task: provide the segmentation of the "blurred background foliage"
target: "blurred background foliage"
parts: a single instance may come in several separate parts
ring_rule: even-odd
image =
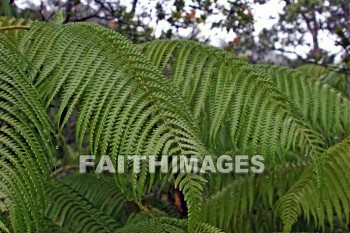
[[[156,38],[173,39],[177,38],[195,40],[207,43],[213,42],[206,30],[216,30],[218,34],[222,34],[222,41],[221,46],[239,55],[246,56],[252,63],[282,63],[286,65],[295,66],[306,61],[316,63],[329,64],[337,62],[348,62],[350,45],[350,2],[346,0],[247,0],[229,1],[207,0],[90,0],[0,0],[0,15],[11,16],[40,20],[49,21],[57,10],[65,10],[65,22],[93,21],[106,26],[124,35],[136,43],[148,41]],[[265,13],[277,22],[270,28],[266,27],[257,35],[254,26],[259,21],[254,14],[254,6],[266,4],[272,2],[283,7],[282,11],[278,13],[278,19],[271,15],[279,9],[271,9]],[[320,48],[320,33],[325,34],[331,38],[340,51],[330,51]],[[302,53],[297,52],[297,46],[305,46]],[[224,38],[229,32],[233,32],[228,38]]]

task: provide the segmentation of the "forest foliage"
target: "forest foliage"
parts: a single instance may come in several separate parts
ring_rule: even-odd
[[[136,45],[116,32],[92,23],[64,23],[64,14],[57,14],[50,23],[18,19],[0,18],[0,117],[1,121],[0,140],[0,230],[7,232],[209,232],[255,232],[300,230],[304,231],[346,229],[349,223],[350,163],[350,146],[348,136],[350,129],[350,103],[340,83],[330,83],[326,77],[331,74],[320,67],[305,66],[297,69],[271,66],[253,65],[226,51],[196,42],[181,40],[156,40]],[[224,153],[233,156],[243,154],[264,156],[267,167],[263,174],[201,174],[185,173],[175,174],[147,173],[147,163],[142,163],[140,173],[133,172],[133,163],[128,164],[125,174],[76,174],[79,154],[112,155],[113,166],[117,167],[117,156],[142,155],[197,156],[202,159],[207,153],[216,158]]]

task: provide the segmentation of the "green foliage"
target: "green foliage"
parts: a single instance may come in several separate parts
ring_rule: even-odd
[[[64,229],[71,232],[153,232],[187,232],[187,222],[184,220],[180,220],[173,218],[168,218],[158,209],[150,206],[143,210],[139,209],[135,203],[126,200],[124,194],[116,188],[114,181],[108,176],[97,177],[96,175],[82,174],[70,176],[56,182],[53,188],[50,189],[48,193],[52,198],[52,202],[50,203],[46,213],[47,218]],[[200,224],[196,228],[197,232],[220,232],[219,230],[206,224]],[[135,214],[138,216],[136,221],[131,219],[135,219]]]
[[[290,232],[293,225],[302,220],[297,218],[303,215],[305,223],[300,227],[292,230],[297,231],[313,231],[317,228],[310,228],[310,223],[325,232],[332,232],[337,228],[341,228],[348,225],[349,221],[349,211],[350,201],[348,195],[350,191],[349,174],[350,139],[349,138],[327,150],[328,157],[326,159],[322,190],[318,191],[316,184],[316,178],[313,167],[306,163],[292,163],[278,167],[270,171],[266,171],[263,175],[243,177],[235,180],[230,179],[225,188],[204,202],[200,217],[201,221],[209,223],[220,228],[226,232],[268,232],[276,230],[276,225],[278,226],[277,218],[281,217],[284,227],[284,231]]]
[[[40,70],[33,81],[34,85],[41,95],[47,107],[56,96],[60,96],[60,106],[55,118],[55,122],[59,131],[63,129],[76,105],[79,104],[81,110],[76,123],[76,132],[78,145],[82,144],[85,134],[89,130],[90,150],[93,155],[111,154],[117,167],[117,156],[136,154],[153,154],[180,155],[184,156],[196,154],[200,156],[207,154],[199,139],[198,132],[183,101],[179,96],[161,76],[159,72],[123,37],[99,26],[91,24],[75,24],[61,25],[57,24],[33,23],[31,29],[20,42],[20,49],[27,58]],[[130,176],[120,174],[116,177],[118,184],[127,194],[140,202],[147,184],[151,188],[155,178],[153,174],[150,178],[144,168],[139,174],[132,173],[133,165],[127,166]],[[201,180],[194,175],[189,176],[179,176],[178,181],[184,179],[195,187],[202,186]],[[185,194],[189,201],[195,202],[199,205],[197,196],[189,189]],[[196,212],[189,212],[189,223],[196,220]],[[129,178],[131,186],[126,183]],[[141,167],[146,167],[145,162]]]
[[[319,80],[315,79],[316,75],[312,76],[293,70],[281,67],[263,66],[263,67],[281,91],[287,95],[307,118],[313,128],[320,132],[327,141],[329,145],[333,145],[338,140],[350,131],[350,101],[343,95],[323,82],[326,80]]]
[[[11,18],[3,17],[0,16],[0,27],[15,26],[30,26],[32,22],[33,21],[28,20]],[[19,38],[23,31],[21,30],[7,30],[6,33],[10,40],[16,41]]]
[[[322,154],[325,147],[324,143],[317,133],[309,129],[308,125],[301,121],[302,115],[276,87],[270,78],[257,68],[219,49],[188,41],[153,41],[142,46],[142,50],[157,67],[172,80],[193,110],[193,114],[200,122],[202,137],[210,149],[217,149],[221,152],[242,153],[253,154],[260,153],[268,156],[274,162],[277,154],[285,152],[292,148],[292,141],[298,140],[298,143],[304,145],[305,153],[316,156]]]
[[[41,98],[30,82],[33,77],[33,69],[16,47],[5,35],[0,34],[0,106],[1,110],[0,119],[1,123],[0,138],[0,159],[0,192],[9,198],[10,202],[5,203],[9,209],[11,224],[14,231],[24,232],[25,230],[34,231],[40,224],[40,220],[47,203],[47,197],[44,187],[51,183],[49,173],[52,167],[52,157],[51,153],[52,143],[52,135],[50,135],[53,131],[48,117],[41,103]]]
[[[17,15],[17,13],[14,7],[11,5],[9,0],[0,0],[0,16],[12,17],[16,17]]]
[[[52,23],[29,22],[1,19],[2,25],[30,26],[30,30],[0,30],[0,106],[1,110],[0,151],[0,205],[10,220],[10,224],[0,220],[0,228],[18,232],[54,231],[84,232],[220,232],[216,226],[227,232],[233,231],[248,232],[263,228],[273,230],[274,219],[281,218],[285,230],[289,230],[303,213],[308,221],[312,215],[315,226],[325,228],[325,220],[333,227],[332,216],[339,218],[348,211],[345,206],[349,198],[345,195],[349,187],[345,171],[349,166],[343,157],[348,154],[347,141],[326,149],[349,133],[349,101],[330,87],[299,72],[282,68],[251,65],[222,50],[189,41],[156,41],[136,46],[122,36],[100,26],[84,23],[62,24],[62,15]],[[76,145],[80,150],[87,149],[98,158],[106,154],[110,155],[114,166],[118,168],[118,156],[141,155],[197,156],[201,159],[206,155],[262,154],[266,159],[267,172],[263,175],[239,175],[215,176],[186,173],[172,175],[148,174],[148,162],[142,161],[139,174],[133,171],[134,165],[131,160],[124,168],[127,173],[96,177],[90,174],[54,176],[53,166],[58,154],[53,145],[58,145],[57,139],[64,140],[65,129],[75,126]],[[181,191],[188,211],[176,213],[162,200],[156,205],[150,200],[158,195],[164,196],[164,190],[172,188]],[[318,200],[326,207],[327,219],[314,209]],[[213,198],[203,202],[203,198],[217,191]],[[245,228],[248,221],[258,222]],[[180,214],[188,219],[178,220]],[[348,218],[341,222],[342,226],[348,222]],[[216,190],[221,186],[225,187],[220,191]]]
[[[131,233],[135,232],[140,233],[163,232],[183,233],[187,232],[186,223],[186,221],[182,220],[167,218],[159,218],[145,222],[141,222],[137,224],[130,226],[125,227],[118,231],[116,232],[125,233]],[[220,233],[223,231],[218,230],[218,229],[207,224],[199,224],[199,225],[196,230],[197,232],[216,233]]]
[[[281,224],[275,220],[278,215],[274,212],[274,205],[293,185],[301,176],[303,171],[309,164],[306,162],[294,162],[279,166],[272,170],[266,170],[263,174],[243,176],[236,178],[230,177],[223,183],[224,188],[208,199],[204,200],[203,207],[200,216],[200,220],[211,224],[220,228],[225,232],[271,232],[281,228]]]
[[[49,194],[54,201],[50,204],[46,214],[48,218],[52,220],[56,224],[72,232],[114,232],[120,225],[117,221],[98,209],[87,199],[88,197],[83,196],[77,191],[76,191],[71,187],[56,182],[55,187]],[[94,193],[97,200],[100,198],[98,194],[105,195],[103,188],[100,193]]]
[[[342,63],[338,65],[330,68],[333,68],[331,69],[320,65],[314,64],[307,64],[299,66],[297,69],[310,76],[319,80],[323,83],[327,84],[335,89],[336,89],[348,97],[350,97],[348,76],[349,76],[348,71],[346,63]]]
[[[348,138],[340,143],[328,149],[327,153],[328,155],[325,162],[325,169],[323,179],[324,185],[320,193],[316,191],[315,181],[316,179],[312,168],[308,168],[297,182],[293,186],[276,204],[276,210],[283,222],[285,231],[290,231],[300,215],[304,216],[309,223],[312,217],[316,225],[320,227],[324,232],[326,221],[332,231],[334,227],[334,217],[335,215],[340,222],[340,226],[346,226],[349,222],[349,210],[350,202],[349,198],[350,186],[349,172],[350,166],[349,158],[350,154],[350,139]]]

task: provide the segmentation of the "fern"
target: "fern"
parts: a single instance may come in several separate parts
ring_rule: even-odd
[[[146,155],[160,154],[188,156],[193,155],[200,157],[208,153],[200,141],[197,127],[183,101],[176,91],[169,86],[158,71],[133,47],[131,43],[121,36],[99,26],[90,24],[70,24],[66,25],[38,23],[33,23],[30,30],[24,34],[19,43],[20,49],[26,58],[32,62],[37,69],[33,83],[45,101],[47,107],[57,95],[60,99],[60,107],[56,115],[55,121],[59,131],[63,129],[75,107],[80,106],[79,116],[76,123],[76,134],[79,146],[83,143],[84,136],[89,130],[90,134],[90,149],[92,154],[97,155],[111,154],[117,168],[117,155],[147,154]],[[140,202],[147,185],[152,186],[155,176],[147,176],[147,171],[143,169],[139,174],[129,172],[129,178],[121,174],[116,177],[118,184],[126,193]],[[197,210],[200,205],[200,199],[199,192],[194,192],[190,189],[183,189],[187,200],[195,205]],[[202,180],[194,174],[189,177],[180,175],[188,184],[195,188],[203,185]],[[197,213],[189,213],[189,226],[194,227]],[[131,186],[127,185],[126,179],[131,179]],[[132,164],[126,168],[132,171]],[[140,166],[145,168],[147,164]]]
[[[179,220],[171,218],[158,218],[162,216],[160,212],[150,206],[147,210],[142,211],[132,202],[127,202],[124,195],[115,186],[112,178],[107,176],[99,177],[89,174],[84,174],[70,176],[56,182],[54,187],[49,192],[53,200],[47,211],[47,218],[64,229],[75,232],[153,232],[157,231],[162,232],[188,232],[187,227],[187,222],[184,220]],[[196,226],[196,232],[220,232],[219,230],[207,224],[200,224]],[[141,211],[136,214],[142,217],[135,220],[130,223],[130,217],[136,218],[132,215],[137,211]],[[154,219],[148,219],[152,217],[159,217]]]
[[[284,155],[291,149],[302,154],[306,154],[315,159],[316,171],[320,174],[322,169],[319,161],[326,147],[321,135],[315,132],[291,101],[283,94],[266,74],[266,73],[255,67],[222,50],[213,47],[205,46],[199,43],[188,41],[153,41],[140,46],[140,50],[166,75],[169,76],[175,86],[182,91],[182,95],[190,106],[194,115],[201,123],[201,135],[208,148],[218,154],[228,153],[233,154],[262,154],[274,164],[277,156],[280,162],[284,160]]]
[[[6,0],[0,0],[0,16],[14,17],[18,16],[18,13],[17,13],[15,8],[10,4],[10,1]]]
[[[323,66],[315,64],[305,64],[298,67],[297,66],[297,70],[301,71],[301,72],[321,81],[323,83],[327,84],[335,89],[336,89],[345,95],[350,94],[347,92],[346,79],[346,69],[345,71],[342,69],[347,67],[346,63],[341,63],[341,64],[334,66],[333,69],[327,68]]]
[[[260,176],[254,176],[242,177],[233,181],[230,178],[223,190],[204,202],[200,217],[201,222],[207,222],[222,229],[226,232],[265,232],[278,230],[278,224],[275,218],[280,217],[284,226],[284,232],[291,232],[292,226],[301,221],[300,216],[303,215],[305,219],[304,226],[293,231],[306,230],[306,225],[312,223],[324,232],[334,231],[335,226],[334,223],[335,216],[339,221],[338,226],[347,226],[349,222],[349,189],[350,185],[349,180],[349,172],[350,141],[347,139],[342,142],[328,149],[328,156],[325,162],[325,167],[322,190],[318,191],[316,184],[316,176],[311,165],[304,163],[294,163],[281,166]]]
[[[296,104],[300,110],[307,118],[311,124],[312,128],[320,132],[327,140],[329,145],[333,144],[342,137],[349,134],[350,130],[350,101],[340,93],[323,83],[310,76],[304,74],[300,72],[281,67],[263,66],[280,90],[285,93]]]
[[[15,232],[34,231],[39,228],[48,200],[44,186],[51,183],[49,175],[52,168],[51,141],[53,131],[46,113],[41,103],[40,97],[30,82],[34,70],[18,50],[15,45],[2,34],[0,34],[0,106],[1,110],[0,117],[1,124],[0,133],[0,192],[5,194],[11,200],[5,203],[10,213],[11,224]]]
[[[75,232],[113,232],[122,225],[110,216],[101,211],[92,204],[88,199],[88,197],[83,196],[76,191],[71,187],[63,183],[55,182],[55,188],[48,192],[52,197],[53,201],[48,209],[46,214],[48,218],[52,220],[56,224],[68,230]],[[104,194],[103,192],[99,193],[95,192],[95,196],[99,194]],[[94,197],[98,200],[99,197]]]
[[[270,227],[276,216],[280,216],[287,232],[303,213],[307,221],[312,221],[323,230],[327,221],[333,229],[333,215],[342,221],[345,212],[346,218],[342,225],[348,223],[348,175],[346,171],[349,139],[327,150],[326,148],[349,134],[349,100],[330,87],[297,71],[269,66],[254,66],[222,50],[190,41],[156,41],[136,46],[120,35],[96,25],[83,23],[62,24],[64,18],[60,13],[52,23],[44,23],[0,18],[0,116],[1,120],[0,141],[0,198],[6,197],[6,201],[0,200],[0,206],[9,211],[11,227],[0,219],[0,229],[18,232],[48,231],[115,232],[221,232],[207,222],[228,231],[250,231],[259,229],[260,222],[268,221]],[[203,156],[209,154],[261,154],[268,158],[268,168],[278,165],[263,176],[204,176],[188,173],[176,174],[174,179],[171,175],[148,174],[148,163],[142,160],[140,173],[133,172],[134,163],[130,161],[125,165],[126,174],[115,174],[113,179],[107,176],[97,177],[89,175],[68,176],[62,179],[51,175],[57,151],[53,149],[54,139],[64,140],[62,133],[69,123],[75,124],[77,146],[82,151],[87,144],[91,153],[99,157],[110,154],[114,165],[118,168],[118,156],[136,155]],[[154,207],[144,193],[161,191],[166,179],[183,193],[188,209],[187,220],[159,217],[170,216],[169,211]],[[210,187],[219,185],[221,177],[225,187],[202,205],[202,198],[215,190]],[[259,225],[244,229],[241,224],[249,220],[256,221]],[[284,161],[294,161],[295,167],[288,167]],[[281,172],[288,172],[288,179],[281,176]],[[268,215],[264,216],[262,211],[268,209]],[[232,201],[232,191],[234,197],[241,197]]]
[[[297,162],[284,165],[280,165],[273,170],[268,170],[260,175],[250,175],[234,178],[229,176],[224,183],[224,188],[208,199],[204,201],[200,216],[200,221],[208,223],[218,227],[226,232],[269,232],[278,230],[278,222],[275,221],[276,215],[274,211],[274,205],[278,199],[282,197],[300,177],[303,171],[310,164],[303,162]]]
[[[347,225],[349,222],[350,205],[349,201],[350,185],[349,173],[350,165],[349,161],[350,151],[350,139],[348,138],[343,141],[328,149],[323,180],[324,186],[321,192],[318,193],[314,183],[316,178],[311,168],[307,170],[289,191],[276,204],[277,211],[281,217],[283,222],[285,231],[291,231],[292,226],[300,215],[303,215],[309,223],[311,217],[313,217],[315,224],[324,230],[326,219],[330,225],[332,231],[333,229],[334,215],[336,215],[340,221],[340,225]],[[345,221],[343,221],[343,215],[345,215]]]
[[[118,231],[116,232],[125,233],[130,233],[134,232],[141,233],[162,232],[166,232],[183,233],[187,232],[186,223],[186,221],[182,220],[167,218],[159,218],[157,219],[152,220],[145,222],[141,222],[137,224],[130,226],[125,227]],[[199,225],[196,229],[197,232],[216,233],[220,233],[221,231],[216,228],[211,226],[207,224],[199,224]]]
[[[28,20],[11,18],[3,17],[0,16],[0,32],[6,33],[9,38],[14,41],[17,42],[17,41],[21,36],[23,32],[23,30],[12,30],[15,29],[29,29],[30,24],[31,26],[32,21]]]
[[[66,177],[59,182],[73,190],[80,196],[85,196],[83,197],[96,208],[97,208],[102,212],[110,216],[114,219],[117,219],[121,224],[125,224],[126,221],[129,215],[139,209],[133,202],[127,201],[124,194],[115,186],[114,180],[107,176],[102,176],[102,177],[90,174],[83,174],[79,175],[75,175]],[[55,190],[59,189],[55,186]]]

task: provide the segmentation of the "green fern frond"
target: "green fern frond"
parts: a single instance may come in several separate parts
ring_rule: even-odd
[[[346,79],[346,75],[344,71],[342,69],[343,64],[339,64],[335,66],[334,66],[332,70],[320,65],[314,64],[305,64],[296,68],[297,70],[302,72],[320,81],[325,84],[327,84],[345,95],[347,94]]]
[[[0,230],[6,233],[10,233],[10,231],[7,227],[1,220],[0,218]]]
[[[279,217],[281,218],[286,232],[290,232],[293,225],[301,221],[299,218],[302,214],[306,220],[302,226],[297,229],[302,230],[307,230],[305,224],[314,224],[320,228],[325,232],[333,231],[335,226],[334,219],[338,219],[337,227],[340,228],[346,227],[349,222],[349,208],[350,204],[349,195],[350,192],[349,173],[350,140],[349,139],[332,147],[327,151],[328,155],[325,165],[321,191],[317,186],[316,177],[313,167],[306,163],[295,163],[279,166],[273,170],[260,175],[255,175],[235,178],[233,181],[229,179],[224,189],[219,192],[204,202],[200,217],[200,221],[209,223],[222,229],[226,232],[261,232],[280,231],[283,227],[275,220]]]
[[[155,219],[147,221],[140,222],[136,224],[126,226],[122,228],[117,231],[119,233],[142,233],[161,232],[182,233],[188,232],[187,231],[187,227],[186,222],[185,220],[181,220],[168,218],[158,218],[160,219]]]
[[[17,42],[18,40],[21,36],[23,32],[23,28],[24,30],[28,29],[32,22],[31,20],[19,19],[14,18],[0,17],[0,32],[6,34],[10,37],[12,41]]]
[[[120,223],[124,224],[127,218],[130,214],[136,210],[138,210],[137,206],[126,199],[124,194],[115,186],[115,183],[112,177],[106,176],[98,176],[91,174],[80,174],[66,177],[60,181],[63,184],[70,187],[70,189],[74,190],[80,196],[82,196],[91,203],[94,207],[99,209],[102,212],[110,216],[114,219],[117,219]]]
[[[297,151],[296,145],[300,144],[304,151],[300,152],[316,158],[322,155],[326,146],[319,134],[314,131],[304,120],[303,116],[277,87],[266,74],[255,66],[249,64],[220,49],[203,45],[199,43],[190,41],[153,41],[140,46],[140,50],[166,75],[171,79],[173,83],[180,90],[182,95],[190,106],[195,117],[199,119],[204,140],[209,148],[220,153],[228,152],[232,153],[255,154],[259,153],[270,159],[274,164],[276,156],[284,155],[288,150],[293,148]]]
[[[184,194],[184,198],[188,206],[188,219],[192,219],[193,221],[197,223],[198,221],[198,213],[200,212],[203,193],[203,186],[207,181],[199,175],[182,173],[180,174],[179,174],[175,181],[175,187],[180,189],[179,190]],[[195,225],[189,225],[189,229],[191,233],[194,229]]]
[[[47,210],[46,216],[50,219],[57,225],[74,232],[115,232],[121,225],[118,221],[114,219],[110,216],[101,211],[92,204],[87,198],[76,191],[72,187],[56,181],[55,186],[52,190],[49,190],[48,195],[52,196],[52,202]]]
[[[316,179],[314,172],[311,168],[305,171],[301,177],[296,183],[276,204],[276,209],[283,222],[285,231],[291,231],[292,226],[296,223],[299,216],[303,215],[308,222],[312,219],[317,226],[324,230],[326,221],[330,225],[331,231],[334,226],[334,216],[337,216],[342,226],[349,224],[350,210],[350,202],[349,198],[350,188],[350,139],[348,138],[343,141],[331,147],[327,151],[328,155],[326,159],[323,180],[323,186],[321,192],[318,192],[314,182]],[[343,216],[345,216],[345,220],[343,220]]]
[[[297,67],[296,70],[302,71],[302,72],[307,74],[315,78],[325,75],[325,74],[329,73],[329,70],[325,67],[319,65],[313,64],[304,64],[302,65]]]
[[[52,18],[50,22],[53,23],[59,24],[63,24],[66,18],[65,12],[64,10],[60,10],[56,12],[55,13]]]
[[[288,96],[290,100],[296,104],[300,110],[309,120],[313,128],[324,135],[330,145],[334,144],[343,134],[348,135],[350,132],[350,100],[337,91],[313,77],[309,76],[297,71],[282,67],[262,66],[263,69],[269,74],[271,78],[276,84],[280,90]]]
[[[256,175],[248,175],[241,177],[234,178],[230,177],[226,178],[223,183],[224,188],[208,199],[204,201],[200,216],[200,221],[205,222],[218,227],[226,232],[266,232],[277,231],[279,228],[271,228],[271,226],[276,226],[275,218],[276,216],[273,210],[274,205],[279,198],[286,194],[289,189],[300,177],[302,172],[309,164],[303,162],[298,163],[289,163],[285,165],[279,165],[273,170],[266,171],[262,174]]]
[[[156,218],[145,222],[141,222],[137,224],[129,226],[127,226],[117,231],[119,233],[146,233],[159,232],[180,233],[184,233],[188,232],[187,229],[186,224],[187,224],[185,220],[181,220],[170,218]],[[203,223],[198,225],[195,232],[216,233],[222,233],[222,231],[208,224]]]
[[[53,131],[48,117],[41,103],[40,97],[31,83],[33,73],[33,69],[17,48],[4,34],[0,33],[0,148],[0,193],[4,193],[10,200],[6,203],[10,213],[11,226],[15,232],[27,232],[36,231],[39,227],[44,215],[44,210],[46,209],[49,197],[45,194],[45,187],[51,183],[49,175],[53,166],[51,151],[52,147],[51,140],[52,136],[50,135]]]
[[[259,226],[254,225],[241,227],[243,222],[268,222],[273,225],[276,216],[280,216],[286,231],[290,230],[301,215],[324,230],[326,222],[333,229],[333,215],[345,224],[349,223],[349,159],[350,143],[349,139],[329,149],[326,154],[326,148],[350,132],[350,101],[324,83],[292,70],[267,66],[254,66],[220,49],[188,41],[156,41],[140,45],[138,49],[124,37],[100,26],[84,23],[62,24],[64,17],[58,15],[55,22],[43,23],[0,18],[0,208],[9,212],[10,228],[0,219],[0,228],[12,230],[16,232],[56,231],[58,225],[68,232],[141,232],[206,232],[220,232],[206,223],[199,224],[199,219],[229,231],[256,231]],[[140,172],[134,172],[135,164],[127,159],[127,155],[151,155],[186,156],[196,155],[201,160],[209,151],[214,155],[225,154],[261,154],[273,164],[285,161],[299,161],[296,167],[279,166],[262,176],[234,176],[234,183],[229,177],[225,188],[203,204],[201,199],[208,194],[206,187],[219,183],[221,176],[204,177],[194,174],[149,174],[148,162],[141,160]],[[113,177],[87,175],[69,176],[51,185],[53,124],[49,121],[48,110],[54,117],[55,130],[59,133],[71,122],[75,123],[77,147],[88,147],[98,161],[103,155],[110,155],[115,168],[123,166],[126,172]],[[146,202],[145,192],[155,191],[165,180],[183,193],[188,209],[187,220],[159,217],[167,214]],[[315,165],[303,169],[305,159],[308,164],[311,156]],[[119,164],[119,157],[125,158],[126,164]],[[44,219],[45,211],[48,219]]]
[[[10,4],[10,1],[6,0],[0,0],[0,16],[13,17],[17,17],[18,15],[17,11],[16,11],[15,7]]]
[[[38,71],[34,81],[34,85],[42,96],[47,107],[55,97],[60,97],[60,105],[55,121],[60,132],[67,122],[74,109],[79,105],[79,114],[76,124],[76,134],[79,146],[89,132],[91,153],[97,156],[108,154],[112,156],[114,165],[118,167],[117,156],[130,155],[156,155],[165,154],[169,156],[176,155],[184,156],[196,155],[200,158],[204,155],[208,154],[200,139],[197,125],[191,115],[190,111],[181,97],[154,66],[127,40],[122,36],[100,26],[89,24],[68,24],[64,25],[40,23],[33,23],[30,30],[26,32],[19,43],[24,56],[34,64]],[[145,168],[149,165],[142,163],[140,173],[132,172],[133,164],[126,165],[126,174],[117,174],[116,179],[118,184],[125,192],[140,203],[147,186],[151,187],[154,180],[154,175],[149,176]],[[197,178],[193,179],[183,176],[189,186],[194,187],[203,185]],[[198,192],[193,192],[185,189],[188,200],[199,200]],[[195,226],[192,220],[198,214],[191,212],[189,216],[189,226]]]
[[[88,174],[80,174],[67,177],[56,182],[54,188],[49,190],[49,194],[53,197],[47,212],[47,218],[64,229],[76,232],[189,232],[187,226],[187,221],[170,218],[159,218],[159,215],[151,209],[137,213],[140,210],[137,205],[132,202],[127,202],[123,193],[116,188],[112,177],[106,176],[97,177],[96,175]],[[198,232],[219,232],[217,229],[207,224],[199,224],[194,227],[193,231]],[[144,220],[153,217],[152,219],[146,221]],[[138,217],[135,218],[135,212]],[[133,218],[132,222],[129,218]]]

